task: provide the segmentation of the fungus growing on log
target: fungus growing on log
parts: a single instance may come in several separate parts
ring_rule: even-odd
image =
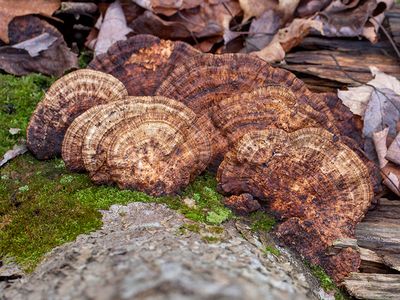
[[[162,97],[127,97],[126,99],[92,108],[74,121],[66,137],[81,139],[81,134],[74,134],[79,127],[84,131],[83,142],[76,140],[74,149],[81,149],[82,161],[92,180],[97,183],[117,183],[119,187],[139,190],[154,195],[174,194],[184,187],[206,168],[212,160],[214,155],[212,145],[213,136],[217,132],[207,117],[199,117],[192,111],[180,102]],[[65,143],[74,144],[66,139]]]
[[[61,149],[64,136],[67,129],[74,119],[88,109],[96,105],[119,100],[128,95],[127,91],[122,83],[117,79],[110,75],[101,72],[90,70],[78,70],[64,76],[55,82],[49,89],[31,117],[27,130],[27,145],[30,151],[39,159],[48,159],[61,154]]]
[[[239,140],[242,136],[251,131],[272,128],[279,128],[289,132],[308,127],[322,127],[334,132],[336,132],[336,128],[328,119],[326,115],[315,110],[308,104],[299,102],[294,94],[289,88],[279,85],[273,85],[271,86],[258,88],[248,93],[239,93],[223,99],[215,103],[211,110],[211,116],[214,124],[225,137],[232,143]]]
[[[322,98],[308,90],[303,82],[295,77],[293,74],[285,70],[271,67],[268,63],[256,57],[243,54],[224,54],[222,55],[206,55],[199,57],[188,57],[180,66],[176,67],[160,86],[157,90],[156,94],[178,100],[183,102],[198,114],[206,114],[215,103],[236,93],[250,92],[256,88],[274,85],[279,85],[287,87],[294,95],[299,103],[306,103],[316,110],[326,115],[329,121],[334,122],[334,119],[327,105]]]
[[[313,263],[322,265],[335,280],[339,281],[351,271],[356,271],[360,262],[358,254],[348,248],[333,256],[326,254],[335,239],[353,236],[355,226],[365,214],[373,197],[373,185],[370,178],[370,170],[355,152],[342,142],[341,138],[321,128],[304,128],[288,134],[282,129],[270,129],[250,132],[244,135],[226,155],[218,170],[217,178],[220,189],[226,193],[233,194],[249,193],[258,199],[266,200],[268,207],[284,222],[277,227],[277,233],[286,245],[292,247]]]
[[[89,68],[105,72],[114,76],[124,83],[128,91],[129,95],[137,96],[146,95],[153,95],[160,84],[175,67],[180,64],[189,57],[196,57],[202,55],[206,55],[195,49],[185,42],[161,40],[155,36],[147,35],[138,35],[126,40],[117,42],[104,54],[99,55],[89,64]]]

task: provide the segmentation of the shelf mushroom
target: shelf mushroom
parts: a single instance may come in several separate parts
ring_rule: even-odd
[[[335,239],[353,236],[355,227],[365,214],[374,196],[369,168],[354,151],[341,141],[341,138],[321,128],[306,128],[289,133],[279,129],[270,129],[250,132],[244,135],[226,155],[218,170],[217,179],[221,190],[226,193],[237,195],[248,193],[259,199],[264,200],[271,211],[275,213],[283,222],[276,230],[282,241],[299,252],[313,263],[322,265],[335,280],[339,281],[351,271],[356,271],[360,262],[359,256],[353,249],[344,249],[335,256],[328,256],[327,251]]]
[[[163,97],[127,97],[126,100],[119,101],[92,108],[75,120],[68,131],[64,143],[66,153],[70,149],[74,149],[73,155],[63,155],[69,165],[68,158],[78,155],[80,150],[83,163],[92,180],[97,183],[117,183],[119,187],[126,189],[136,189],[156,196],[176,193],[184,187],[206,168],[214,156],[212,141],[216,132],[210,120],[205,117],[199,117],[183,104],[177,101]],[[75,134],[80,130],[84,131],[83,140],[81,134]],[[67,145],[78,145],[72,148]]]
[[[117,42],[105,53],[98,56],[89,64],[89,68],[107,73],[113,75],[124,83],[128,91],[129,95],[137,96],[148,95],[153,95],[160,84],[175,67],[180,65],[183,61],[189,57],[196,57],[201,55],[205,55],[188,44],[183,42],[163,40],[151,35],[137,35],[126,40]]]
[[[334,133],[338,133],[336,126],[329,121],[325,114],[317,111],[307,104],[299,102],[293,92],[287,87],[280,85],[270,85],[270,86],[258,88],[250,92],[238,93],[226,98],[217,101],[211,109],[211,117],[216,127],[223,135],[227,137],[229,142],[233,144],[248,132],[256,130],[261,130],[269,128],[279,128],[288,132],[292,132],[302,128],[311,127],[320,127],[328,129]]]
[[[117,79],[110,75],[101,72],[90,70],[79,70],[70,73],[62,77],[51,86],[39,104],[31,117],[27,130],[27,145],[30,151],[39,159],[49,159],[61,154],[62,143],[66,130],[75,118],[88,109],[96,105],[119,100],[128,95],[127,91],[122,83]]]

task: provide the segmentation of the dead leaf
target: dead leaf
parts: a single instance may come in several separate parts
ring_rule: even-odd
[[[21,129],[19,128],[11,128],[10,127],[9,132],[11,135],[16,135],[20,133]]]
[[[257,51],[266,47],[272,40],[277,31],[280,27],[281,23],[281,18],[279,13],[274,10],[267,10],[259,17],[253,20],[250,27],[249,31],[249,35],[246,39],[246,52]]]
[[[240,6],[244,13],[244,15],[242,23],[244,23],[250,19],[250,18],[255,17],[257,18],[261,16],[265,11],[269,10],[276,9],[278,5],[277,1],[273,0],[266,0],[262,1],[258,0],[239,0]]]
[[[386,158],[387,159],[399,165],[400,165],[400,134],[399,132],[389,147],[387,151]]]
[[[301,0],[279,0],[278,10],[283,14],[283,18],[284,22],[293,19],[293,16],[296,9],[300,1]]]
[[[382,130],[388,127],[388,136],[394,138],[396,134],[396,127],[397,123],[400,119],[400,95],[389,89],[381,89],[377,90],[373,90],[372,94],[365,111],[364,120],[363,134],[365,138],[364,150],[370,159],[375,159],[375,152],[373,148],[372,137],[374,133]]]
[[[155,35],[165,39],[182,39],[194,37],[194,38],[223,37],[226,44],[239,35],[229,30],[229,25],[232,18],[241,12],[240,7],[236,1],[229,0],[215,2],[204,2],[199,6],[192,9],[179,11],[177,14],[165,19],[160,17],[149,11],[147,11],[142,15],[129,24],[135,33],[146,33]]]
[[[14,17],[32,14],[42,14],[47,16],[51,16],[60,6],[60,0],[39,0],[35,1],[29,0],[0,0],[0,39],[7,43],[9,42],[8,31],[8,25]]]
[[[377,30],[380,24],[383,20],[383,12],[390,8],[393,3],[393,0],[364,0],[366,1],[354,0],[344,1],[338,0],[334,0],[321,12],[315,18],[323,23],[323,31],[325,36],[334,37],[351,37],[364,36],[372,42],[377,42]],[[371,19],[375,17],[375,21]]]
[[[192,34],[195,35],[194,30],[197,30],[191,24],[187,24],[186,20],[174,21],[168,21],[164,20],[155,14],[150,11],[145,11],[142,15],[135,19],[129,26],[135,34],[152,34],[164,39],[186,39],[192,37]]]
[[[9,24],[9,29],[10,41],[18,43],[11,46],[6,46],[0,47],[0,68],[8,73],[16,75],[24,75],[37,72],[49,75],[59,76],[63,75],[65,71],[77,67],[78,63],[77,55],[71,52],[58,30],[44,20],[32,15],[27,16],[17,17]]]
[[[96,56],[100,54],[105,53],[111,45],[120,40],[125,40],[128,33],[132,31],[128,26],[127,28],[126,20],[121,6],[118,0],[110,5],[107,10],[104,17],[98,36],[96,43],[95,50],[95,54]]]
[[[381,169],[387,165],[388,161],[385,157],[386,157],[387,153],[387,145],[386,145],[389,128],[386,128],[381,131],[375,132],[372,134],[372,138],[374,143],[376,152],[378,157],[379,165]]]
[[[173,0],[131,0],[138,5],[144,8],[157,14],[162,14],[166,16],[170,16],[174,14],[178,11],[186,9],[190,9],[199,6],[204,1],[200,0],[177,0],[179,1]]]
[[[328,5],[333,1],[331,0],[301,0],[300,3],[297,8],[296,13],[297,16],[302,18],[304,17],[308,17],[324,9]]]
[[[372,42],[373,43],[379,42],[378,41],[378,33],[380,26],[384,20],[385,16],[384,12],[389,9],[394,5],[394,0],[378,0],[376,9],[373,11],[372,15],[368,20],[363,29],[362,35]]]
[[[383,183],[388,187],[396,194],[400,197],[400,171],[399,167],[394,165],[395,164],[388,163],[385,167],[381,169],[382,173],[384,174],[383,179],[384,177]]]
[[[322,24],[318,21],[311,19],[294,19],[289,26],[284,28],[280,29],[271,42],[268,46],[261,50],[253,53],[259,57],[269,62],[278,62],[284,59],[286,53],[291,49],[299,44],[309,32],[312,29],[322,32]]]
[[[370,69],[374,77],[375,78],[367,83],[369,85],[364,85],[357,87],[351,87],[346,90],[338,90],[338,96],[343,102],[353,113],[362,117],[364,116],[367,105],[371,97],[372,92],[374,91],[374,87],[377,89],[389,89],[393,91],[397,94],[400,94],[400,81],[393,76],[388,75],[380,71],[378,68],[371,66]]]
[[[20,155],[21,155],[27,152],[28,150],[25,143],[24,144],[18,145],[14,145],[12,149],[7,151],[0,162],[0,167],[1,167],[7,163],[9,161]]]
[[[11,47],[19,49],[23,49],[27,51],[31,57],[35,57],[39,55],[39,53],[43,51],[48,49],[58,38],[47,33],[44,33],[40,35],[31,39],[25,41],[14,45]]]

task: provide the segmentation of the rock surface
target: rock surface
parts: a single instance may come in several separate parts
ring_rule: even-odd
[[[270,299],[315,299],[318,292],[310,282],[307,274],[303,273],[299,267],[289,262],[286,254],[282,254],[279,258],[262,252],[256,241],[247,241],[232,223],[225,225],[224,232],[220,234],[220,239],[214,243],[208,243],[202,234],[182,229],[191,222],[163,205],[156,204],[132,203],[127,206],[113,205],[110,210],[103,212],[103,228],[88,235],[81,235],[73,242],[54,249],[34,272],[30,275],[12,282],[0,282],[0,299],[97,299]]]

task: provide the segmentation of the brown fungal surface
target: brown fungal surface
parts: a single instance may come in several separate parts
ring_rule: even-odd
[[[97,183],[109,183],[116,182],[119,187],[140,190],[153,195],[173,194],[185,186],[207,167],[213,158],[212,140],[215,130],[210,120],[204,117],[199,117],[192,111],[181,103],[164,97],[127,97],[126,100],[119,101],[93,108],[85,113],[86,118],[82,117],[77,123],[81,121],[80,127],[86,128],[82,148],[82,158],[86,169],[90,174],[91,179]],[[86,120],[91,119],[88,126]]]
[[[27,144],[30,151],[39,159],[48,159],[61,154],[62,143],[66,130],[75,118],[88,109],[96,105],[119,100],[128,95],[124,86],[119,80],[108,74],[92,70],[79,70],[70,73],[62,77],[51,86],[38,106],[31,117],[27,130]]]
[[[114,76],[124,83],[128,91],[129,95],[137,96],[146,95],[153,95],[160,84],[174,68],[190,57],[196,57],[203,54],[186,43],[178,41],[171,41],[163,40],[151,35],[137,35],[126,40],[117,42],[104,54],[98,56],[89,64],[89,68],[105,72]]]
[[[239,93],[250,92],[260,87],[266,87],[276,85],[280,85],[285,87],[293,93],[299,103],[305,103],[321,113],[325,114],[329,121],[334,123],[334,119],[327,105],[322,98],[309,91],[301,80],[297,79],[293,74],[285,70],[271,67],[268,63],[256,57],[243,54],[224,54],[222,55],[206,55],[199,57],[190,57],[186,60],[169,75],[156,91],[155,94],[175,99],[184,103],[199,114],[207,114],[212,106],[217,102],[234,94]]]
[[[287,87],[280,85],[270,85],[272,86],[258,88],[248,93],[238,93],[234,95],[216,102],[211,111],[212,119],[215,125],[230,142],[233,143],[238,140],[245,134],[254,130],[260,130],[270,128],[279,128],[289,132],[308,127],[322,127],[335,132],[336,128],[328,119],[325,114],[317,111],[306,103],[299,102],[293,92]]]
[[[350,272],[356,271],[359,265],[359,256],[347,249],[334,256],[327,255],[326,251],[333,241],[340,238],[353,236],[355,225],[361,220],[368,208],[373,197],[373,185],[370,179],[370,171],[357,154],[341,141],[339,137],[321,128],[305,128],[288,134],[284,130],[272,129],[250,132],[244,135],[231,151],[227,153],[218,171],[217,178],[220,187],[225,193],[234,194],[249,193],[259,199],[265,200],[270,209],[280,217],[283,223],[278,226],[277,233],[285,244],[295,249],[313,263],[322,265],[337,282]]]

